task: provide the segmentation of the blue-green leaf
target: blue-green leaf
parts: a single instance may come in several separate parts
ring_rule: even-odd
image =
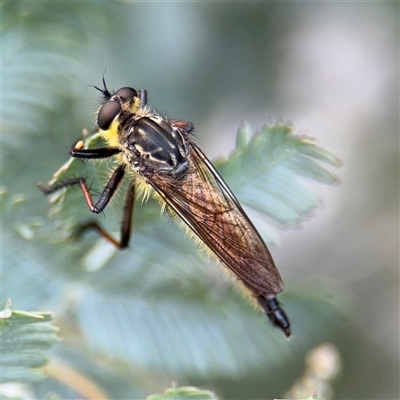
[[[1,336],[0,347],[2,358],[2,367],[1,382],[19,381],[26,382],[36,381],[44,378],[43,374],[38,368],[42,366],[48,361],[48,357],[45,352],[58,342],[57,335],[58,329],[50,324],[52,317],[52,313],[34,312],[25,312],[11,309],[11,302],[9,301],[0,316],[0,332]]]
[[[146,397],[146,400],[218,400],[218,398],[213,392],[194,387],[175,387],[167,389],[163,394],[157,394],[151,395]]]

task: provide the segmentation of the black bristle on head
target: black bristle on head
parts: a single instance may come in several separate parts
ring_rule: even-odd
[[[102,79],[103,85],[103,89],[100,88],[96,86],[92,85],[89,85],[99,91],[103,94],[104,98],[104,100],[108,101],[112,96],[108,89],[106,85],[105,78],[106,69],[105,68]]]

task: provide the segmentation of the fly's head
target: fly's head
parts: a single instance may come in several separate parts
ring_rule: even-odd
[[[122,126],[139,112],[140,108],[140,99],[136,90],[129,87],[122,88],[111,94],[104,84],[104,89],[95,88],[100,91],[103,95],[104,102],[98,111],[97,118],[97,124],[104,139],[113,147],[121,147],[122,143],[122,139],[120,134]]]

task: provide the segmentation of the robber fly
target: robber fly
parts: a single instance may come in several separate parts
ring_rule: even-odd
[[[105,159],[113,156],[118,157],[119,164],[112,174],[98,200],[94,202],[85,179],[81,177],[70,179],[48,186],[39,183],[39,189],[46,194],[74,185],[79,185],[90,211],[97,214],[104,210],[113,196],[128,170],[135,171],[134,177],[129,175],[130,183],[124,203],[120,241],[116,240],[96,222],[80,226],[80,234],[87,229],[94,229],[103,237],[121,250],[129,245],[136,185],[141,181],[154,189],[156,197],[167,205],[167,209],[180,218],[194,235],[200,239],[226,267],[230,269],[249,291],[275,326],[280,328],[288,338],[291,334],[290,321],[275,296],[283,290],[283,285],[280,275],[264,242],[232,192],[206,156],[193,140],[191,136],[194,126],[187,121],[165,118],[147,106],[147,90],[138,91],[129,87],[124,87],[111,94],[107,88],[103,77],[103,89],[96,87],[103,95],[103,104],[97,113],[97,124],[101,135],[107,143],[108,147],[84,149],[81,141],[70,150],[71,156],[82,159]]]

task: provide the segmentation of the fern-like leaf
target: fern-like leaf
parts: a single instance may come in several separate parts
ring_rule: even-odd
[[[189,387],[175,387],[167,389],[163,394],[157,394],[151,395],[146,397],[146,400],[218,400],[218,398],[213,392],[194,387]]]
[[[216,164],[223,177],[227,180],[236,195],[244,205],[262,215],[270,217],[275,222],[292,225],[298,223],[321,203],[310,184],[313,180],[325,184],[332,184],[338,182],[338,179],[332,170],[340,165],[340,160],[331,153],[319,146],[310,138],[304,136],[294,135],[292,127],[281,124],[275,125],[265,125],[260,132],[252,136],[249,127],[243,126],[238,130],[237,141],[240,145],[227,159],[218,159]],[[246,141],[248,137],[252,138]]]
[[[199,252],[174,224],[164,218],[159,218],[160,207],[154,200],[145,205],[136,202],[131,251],[122,252],[106,265],[109,255],[108,245],[100,238],[92,248],[92,235],[77,243],[64,241],[75,225],[93,216],[86,207],[79,189],[69,188],[50,197],[53,228],[44,219],[41,226],[33,227],[33,237],[54,245],[44,247],[52,256],[42,259],[43,274],[48,277],[48,284],[44,286],[50,299],[58,305],[61,299],[73,299],[72,304],[82,338],[91,353],[138,366],[146,370],[168,371],[178,377],[197,374],[207,376],[219,374],[237,376],[244,373],[250,368],[262,365],[266,372],[290,357],[289,349],[313,344],[330,330],[341,305],[323,292],[312,291],[312,296],[286,281],[287,288],[280,298],[292,320],[294,338],[289,346],[267,322],[265,316],[255,310],[231,289],[230,281],[217,274],[212,262]],[[320,202],[310,186],[313,179],[326,183],[333,183],[337,180],[331,170],[338,164],[338,160],[310,140],[293,134],[292,128],[281,125],[264,127],[261,132],[247,141],[248,132],[240,131],[238,139],[239,146],[228,159],[216,161],[217,167],[239,198],[248,208],[279,223],[293,223],[305,217]],[[105,170],[99,163],[82,164],[79,160],[71,159],[53,177],[52,184],[71,176],[82,175],[82,168],[96,183]],[[15,254],[10,253],[10,265],[14,265],[14,274],[7,274],[7,286],[18,287],[19,262],[14,262]],[[120,216],[111,208],[107,208],[107,215],[118,227]],[[86,138],[86,147],[98,147],[98,134]],[[18,257],[29,258],[30,252],[21,245]],[[40,273],[30,277],[32,288],[40,279]]]
[[[0,312],[0,331],[1,335],[0,348],[2,359],[2,367],[1,382],[9,382],[13,381],[26,382],[31,382],[39,380],[44,377],[42,373],[38,368],[44,365],[49,360],[45,351],[51,348],[54,344],[58,342],[57,335],[58,329],[49,323],[52,319],[52,314],[48,312],[25,312],[11,309],[11,302],[9,301],[4,310]]]

